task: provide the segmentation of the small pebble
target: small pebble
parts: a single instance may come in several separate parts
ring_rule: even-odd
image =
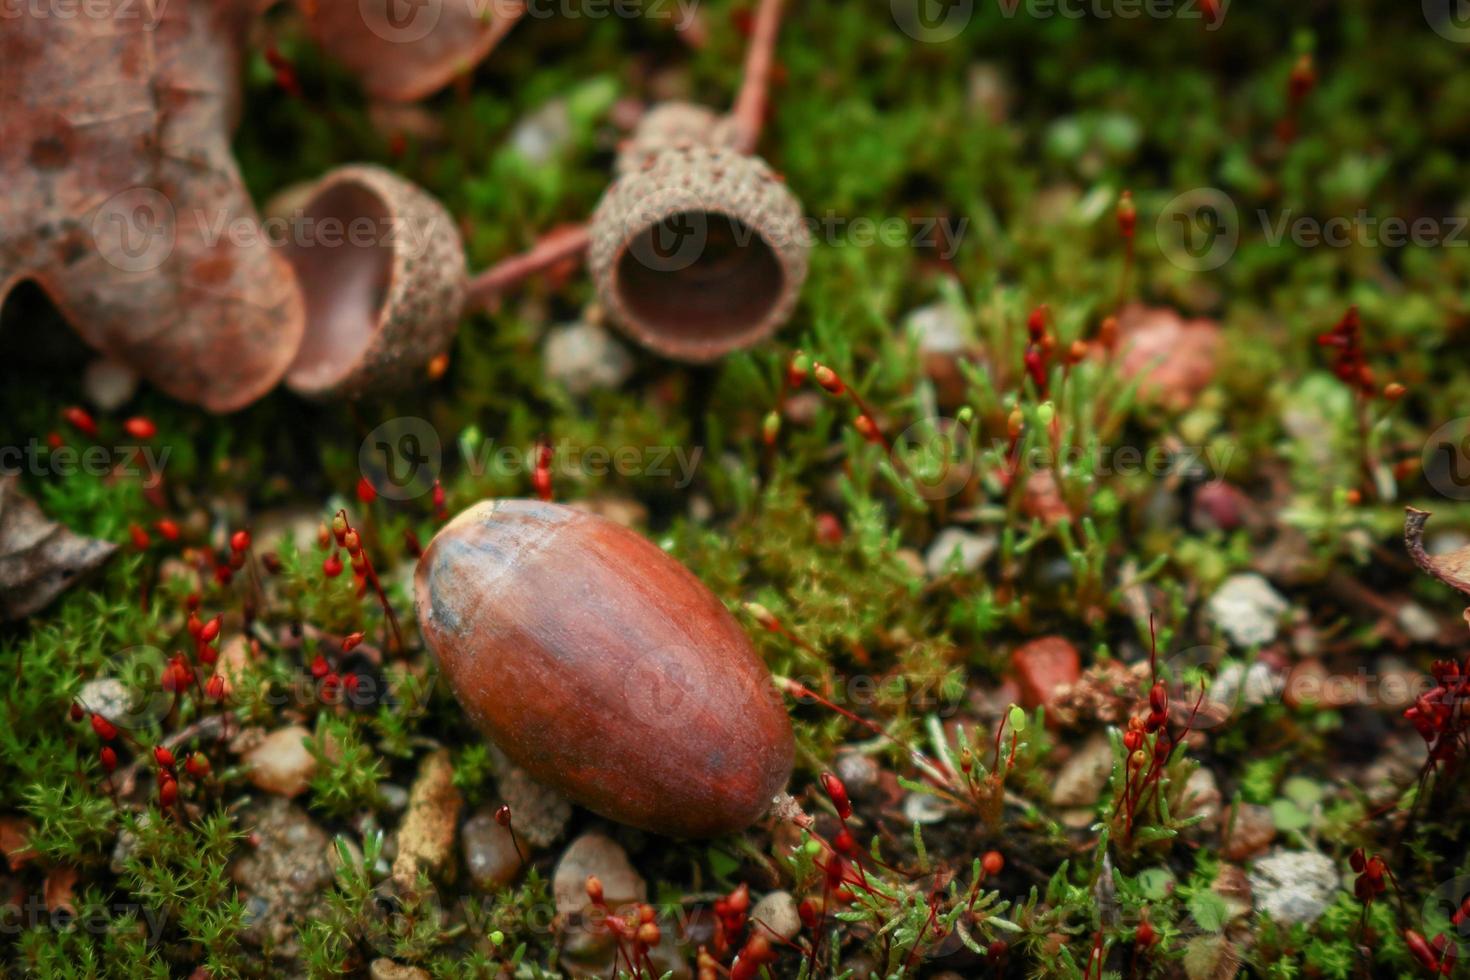
[[[288,726],[269,733],[257,744],[242,755],[242,760],[248,768],[247,777],[252,784],[263,791],[287,798],[295,797],[305,791],[317,768],[317,761],[307,748],[305,742],[312,735],[309,730],[301,726]]]
[[[520,870],[522,862],[510,830],[500,824],[494,817],[494,808],[488,807],[480,810],[465,823],[461,833],[462,846],[465,864],[473,883],[479,888],[492,891],[504,887],[514,881]]]
[[[1255,573],[1243,573],[1229,577],[1208,601],[1207,609],[1216,624],[1237,647],[1246,648],[1258,647],[1274,641],[1278,634],[1278,621],[1289,607],[1288,601],[1276,591],[1263,576]]]
[[[1266,916],[1281,924],[1312,923],[1322,915],[1340,886],[1340,875],[1332,859],[1316,851],[1295,851],[1278,849],[1255,863],[1249,873],[1249,881],[1255,897],[1255,905]]]
[[[399,850],[393,864],[393,880],[402,889],[414,888],[420,871],[436,877],[444,870],[452,852],[456,824],[463,800],[453,782],[453,768],[447,749],[440,749],[425,758],[409,793],[408,807],[397,836]]]
[[[546,339],[543,354],[545,372],[548,377],[559,382],[573,395],[582,396],[599,389],[615,389],[621,386],[633,372],[633,360],[627,350],[604,328],[584,323],[575,323],[554,328]]]
[[[783,940],[791,940],[801,931],[802,925],[795,899],[788,891],[774,891],[761,898],[750,912],[751,923],[761,925]]]
[[[1224,832],[1222,851],[1226,858],[1233,861],[1241,861],[1260,853],[1266,849],[1275,838],[1277,832],[1270,808],[1248,803],[1243,803],[1226,809],[1222,815],[1222,825]]]
[[[120,408],[133,398],[139,385],[139,376],[134,370],[121,362],[98,357],[88,363],[83,374],[83,391],[87,401],[102,412],[112,412]]]
[[[976,534],[958,527],[948,527],[939,532],[925,555],[925,568],[930,578],[939,578],[954,570],[964,573],[974,573],[995,552],[998,542],[996,536]]]
[[[1063,765],[1056,777],[1052,793],[1052,804],[1061,807],[1089,807],[1097,801],[1110,778],[1113,761],[1110,740],[1100,732],[1088,738]]]

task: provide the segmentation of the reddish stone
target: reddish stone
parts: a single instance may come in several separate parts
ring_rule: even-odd
[[[1031,709],[1044,704],[1050,714],[1056,689],[1061,685],[1074,683],[1079,679],[1081,670],[1078,650],[1063,637],[1051,636],[1031,641],[1012,652],[1012,660],[1023,706]]]

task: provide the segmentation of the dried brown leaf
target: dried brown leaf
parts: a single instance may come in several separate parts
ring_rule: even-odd
[[[37,855],[29,846],[29,839],[31,828],[30,822],[21,817],[10,815],[0,816],[0,852],[4,855],[9,868],[13,871],[18,870]]]
[[[295,0],[316,39],[327,53],[359,77],[370,96],[389,102],[413,101],[427,96],[474,68],[502,39],[527,10],[523,0],[431,0],[416,3],[399,0]]]
[[[50,870],[44,882],[44,899],[47,911],[53,913],[62,912],[75,917],[74,890],[79,874],[76,868],[68,866],[60,866]]]
[[[1470,545],[1439,555],[1430,555],[1423,546],[1424,528],[1431,513],[1407,506],[1405,524],[1405,540],[1407,549],[1411,557],[1420,568],[1440,581],[1470,596]]]
[[[81,577],[102,565],[116,550],[116,544],[79,536],[63,526],[47,519],[38,506],[21,492],[17,475],[0,478],[0,621],[20,620],[41,609]]]
[[[289,365],[302,338],[304,310],[299,290],[287,263],[269,247],[232,155],[229,136],[237,115],[243,32],[256,6],[251,0],[150,4],[126,0],[100,0],[70,18],[27,9],[0,30],[0,147],[0,302],[19,281],[36,280],[88,344],[134,368],[171,396],[221,412],[244,406],[273,387]]]

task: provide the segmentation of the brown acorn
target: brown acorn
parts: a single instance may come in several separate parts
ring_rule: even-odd
[[[416,606],[421,630],[470,719],[516,763],[576,802],[612,820],[675,837],[708,837],[739,831],[759,817],[790,776],[793,753],[792,727],[768,673],[743,630],[722,604],[690,571],[637,533],[597,516],[560,505],[522,500],[493,500],[474,505],[443,528],[420,559],[415,578]]]
[[[669,357],[696,362],[710,361],[764,339],[789,318],[806,275],[810,240],[799,203],[763,160],[720,146],[713,131],[707,144],[684,138],[675,147],[658,151],[612,183],[591,220],[589,264],[600,298],[616,323],[637,341]]]
[[[306,303],[306,334],[285,379],[291,389],[309,397],[347,396],[404,386],[420,373],[433,357],[447,349],[459,324],[467,278],[462,241],[453,220],[437,200],[411,183],[380,167],[357,165],[335,169],[314,186],[299,210],[286,218],[291,230],[282,250],[296,272]]]

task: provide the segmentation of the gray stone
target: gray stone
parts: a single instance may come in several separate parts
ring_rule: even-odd
[[[957,527],[947,527],[940,532],[930,546],[925,556],[925,568],[930,577],[939,578],[954,568],[963,573],[974,573],[997,549],[997,540],[994,535],[973,533]]]
[[[1257,647],[1274,641],[1278,634],[1278,621],[1288,608],[1288,601],[1274,590],[1263,576],[1253,573],[1244,573],[1230,576],[1208,600],[1208,612],[1215,623],[1236,646],[1244,648]]]
[[[561,856],[553,875],[552,886],[558,913],[569,916],[582,914],[591,904],[586,892],[586,882],[590,875],[596,875],[602,884],[605,903],[615,910],[647,900],[647,884],[631,865],[625,850],[612,838],[597,832],[588,832],[575,839]]]
[[[230,867],[230,875],[239,888],[246,910],[244,938],[255,945],[270,948],[275,955],[290,960],[299,953],[299,935],[306,923],[326,912],[321,895],[334,878],[330,855],[334,849],[329,835],[312,821],[306,811],[282,798],[269,798],[241,814],[240,828],[250,834],[253,848]]]
[[[552,379],[559,382],[573,395],[582,396],[598,389],[616,389],[626,381],[633,369],[633,360],[627,350],[604,328],[583,322],[555,327],[546,339],[543,353],[545,374]]]
[[[1412,602],[1405,602],[1399,607],[1397,617],[1400,628],[1413,640],[1420,643],[1433,642],[1439,635],[1439,626],[1433,615],[1421,606]]]
[[[571,137],[571,121],[566,100],[556,99],[540,107],[521,119],[512,130],[509,139],[511,146],[531,164],[548,164],[564,150]]]
[[[1052,794],[1052,803],[1061,807],[1089,807],[1097,801],[1110,778],[1113,761],[1110,740],[1103,734],[1094,734],[1065,762],[1057,775]]]
[[[850,796],[861,796],[872,790],[876,784],[880,773],[880,768],[877,762],[868,756],[856,751],[844,750],[837,754],[834,768],[837,776],[842,780]]]
[[[564,949],[570,958],[583,961],[591,969],[599,969],[604,957],[613,946],[612,938],[597,914],[588,914],[592,904],[586,892],[587,877],[595,875],[602,884],[605,905],[616,913],[626,913],[630,906],[647,901],[647,885],[632,866],[624,849],[609,837],[598,832],[590,832],[577,837],[562,855],[553,874],[552,889],[558,913],[566,923]]]
[[[545,848],[562,836],[572,815],[571,803],[560,793],[536,781],[523,769],[507,762],[499,771],[497,782],[502,798],[511,808],[514,828],[524,843],[532,847]]]
[[[88,402],[103,412],[111,412],[120,408],[133,398],[139,385],[139,376],[132,368],[118,361],[98,357],[88,363],[83,374],[83,391]]]
[[[76,697],[76,702],[87,712],[99,715],[114,724],[131,727],[131,715],[134,697],[130,688],[123,681],[110,677],[100,677],[84,684]]]
[[[483,890],[494,890],[504,887],[514,881],[520,870],[522,861],[511,832],[495,819],[493,808],[487,807],[481,809],[464,824],[461,833],[464,862],[473,883]]]
[[[1257,908],[1271,919],[1282,924],[1311,923],[1317,920],[1331,902],[1340,885],[1340,875],[1332,859],[1316,851],[1294,851],[1277,849],[1255,863],[1248,876]]]
[[[750,912],[750,919],[753,926],[760,925],[776,936],[784,940],[791,940],[800,932],[802,925],[796,901],[790,893],[785,891],[774,891],[761,898]]]

